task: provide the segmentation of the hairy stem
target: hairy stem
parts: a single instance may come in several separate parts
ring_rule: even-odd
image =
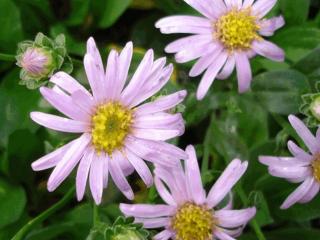
[[[26,235],[36,226],[41,223],[52,215],[67,204],[73,198],[75,191],[75,187],[72,187],[66,194],[62,199],[45,211],[33,219],[31,220],[19,230],[16,234],[11,240],[23,240]]]

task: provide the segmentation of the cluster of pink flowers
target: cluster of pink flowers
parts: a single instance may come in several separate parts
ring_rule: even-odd
[[[205,240],[216,238],[223,240],[230,240],[240,235],[244,227],[256,213],[255,207],[239,210],[232,210],[232,188],[245,173],[248,163],[236,159],[231,162],[207,194],[202,185],[201,176],[194,148],[190,146],[184,151],[166,141],[182,135],[185,127],[181,113],[175,113],[171,110],[183,101],[187,94],[185,90],[158,97],[153,101],[146,101],[161,90],[169,80],[173,71],[172,64],[166,65],[166,58],[154,59],[154,51],[148,50],[130,80],[127,80],[134,47],[130,41],[120,53],[112,49],[108,57],[106,69],[94,41],[91,37],[87,43],[87,50],[84,60],[84,66],[91,91],[89,91],[67,73],[59,72],[51,77],[52,87],[41,87],[40,91],[45,100],[66,117],[39,112],[31,112],[31,118],[40,125],[56,131],[80,134],[76,139],[34,162],[31,167],[36,171],[54,168],[48,180],[48,191],[54,191],[77,166],[76,183],[77,197],[79,201],[84,197],[86,186],[88,181],[93,199],[98,204],[102,202],[103,191],[108,185],[109,174],[120,191],[131,201],[134,197],[134,193],[126,178],[135,170],[148,187],[154,184],[165,204],[154,205],[138,204],[121,204],[120,209],[127,216],[134,216],[136,222],[143,223],[145,228],[165,228],[154,239],[163,240],[167,239],[188,240],[198,239]],[[175,54],[175,58],[178,63],[182,63],[197,59],[189,74],[192,78],[205,72],[198,87],[197,96],[198,100],[204,98],[214,80],[228,78],[236,67],[239,89],[241,93],[249,90],[252,77],[249,59],[259,54],[275,61],[284,61],[284,53],[280,48],[261,37],[273,35],[276,30],[284,25],[284,20],[281,16],[268,19],[263,19],[278,1],[274,0],[184,0],[203,16],[175,16],[163,18],[155,24],[163,34],[180,33],[193,34],[170,43],[164,51]],[[301,121],[290,115],[289,120],[312,154],[307,153],[290,141],[287,146],[294,157],[260,157],[260,162],[268,166],[271,175],[284,178],[293,182],[303,182],[297,190],[288,197],[281,208],[287,208],[297,202],[304,203],[309,201],[318,193],[320,186],[320,130],[315,138]],[[45,59],[35,56],[36,52],[29,52],[21,64],[32,71],[39,71]],[[155,164],[154,177],[145,161]],[[228,203],[222,208],[220,203],[228,198]]]

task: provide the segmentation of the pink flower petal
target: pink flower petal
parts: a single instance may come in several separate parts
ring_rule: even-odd
[[[159,178],[155,176],[155,186],[157,190],[158,193],[163,200],[163,201],[169,205],[176,206],[177,204],[174,199],[165,186]]]
[[[141,204],[132,204],[134,205],[126,204],[120,204],[120,209],[124,214],[128,216],[132,216],[142,218],[153,218],[171,216],[176,213],[176,207],[165,205],[157,204],[159,205]]]
[[[226,61],[228,56],[227,52],[223,52],[218,56],[216,57],[215,61],[211,64],[202,78],[197,91],[197,98],[198,100],[202,100],[208,91],[214,80],[215,80],[216,76]]]
[[[108,56],[107,65],[105,75],[106,82],[103,91],[105,92],[104,97],[103,99],[108,101],[111,100],[117,100],[120,98],[120,94],[118,94],[118,89],[116,89],[118,81],[118,72],[119,58],[118,54],[115,50],[111,50],[111,51]]]
[[[230,236],[226,233],[221,230],[217,229],[219,230],[214,231],[214,235],[220,240],[236,240],[236,239]]]
[[[90,124],[85,122],[78,121],[53,115],[40,112],[31,112],[30,115],[31,119],[40,125],[57,131],[75,133],[81,133],[85,132],[90,128]]]
[[[90,169],[91,164],[94,157],[94,150],[92,149],[87,149],[87,150],[82,158],[78,167],[76,178],[76,182],[77,196],[78,201],[80,201],[83,199],[85,191],[87,181]]]
[[[112,158],[109,163],[109,168],[110,174],[114,182],[119,189],[129,200],[133,200],[134,198],[134,194],[122,170],[119,165],[119,158],[121,158],[123,157],[120,152],[116,151],[115,153],[114,151]]]
[[[235,52],[235,57],[237,73],[238,83],[239,92],[242,93],[247,92],[245,91],[249,90],[252,78],[252,74],[249,60],[245,53],[243,53],[237,52],[236,54]]]
[[[259,23],[260,27],[259,33],[264,36],[272,36],[276,30],[277,30],[285,25],[285,21],[283,17],[281,16],[277,16],[279,17],[274,17],[270,19],[263,20]]]
[[[259,18],[263,18],[266,14],[268,14],[277,2],[277,0],[258,0],[253,4],[252,8],[253,14],[259,17]]]
[[[133,52],[133,46],[132,42],[128,42],[120,54],[118,64],[119,62],[118,69],[118,80],[115,84],[117,85],[115,86],[114,87],[115,91],[115,95],[118,96],[122,93],[121,92],[123,89],[127,79],[131,61]]]
[[[298,146],[292,141],[288,141],[288,148],[292,155],[293,155],[298,159],[305,162],[310,163],[313,159],[313,157]]]
[[[153,184],[153,177],[146,163],[140,158],[130,151],[131,150],[126,149],[125,155],[137,172],[143,181],[147,186],[147,187],[151,187]]]
[[[197,159],[195,150],[193,146],[189,145],[186,150],[187,154],[188,154],[188,158],[185,162],[185,166],[186,184],[189,189],[190,189],[190,193],[195,203],[200,205],[204,204],[204,203],[206,199],[206,194],[202,184],[201,176]]]
[[[316,181],[314,181],[312,186],[309,191],[305,194],[301,200],[299,200],[299,203],[307,203],[309,202],[319,193],[320,187],[319,183]]]
[[[235,67],[235,60],[234,56],[229,56],[224,66],[220,72],[217,76],[217,79],[219,79],[223,80],[228,78],[232,73]]]
[[[240,210],[220,210],[215,212],[214,216],[217,218],[219,226],[225,228],[236,228],[246,224],[255,216],[256,212],[256,207],[251,207],[253,208],[249,208]]]
[[[308,178],[289,196],[281,206],[280,208],[283,209],[287,209],[299,201],[309,192],[312,187],[315,180],[311,177],[309,178]]]
[[[55,190],[67,177],[71,172],[77,164],[83,155],[87,147],[90,142],[91,138],[89,134],[84,134],[79,138],[77,139],[75,143],[71,146],[70,147],[61,160],[57,165],[50,176],[47,185],[49,191],[51,192]]]
[[[166,230],[164,230],[162,231],[153,237],[154,240],[167,240],[171,238],[172,236],[173,238],[174,233],[172,231]]]
[[[306,167],[294,166],[290,167],[273,166],[269,168],[269,172],[272,176],[284,178],[288,178],[305,177],[305,178],[310,176],[311,175],[312,175],[311,169],[308,167]]]
[[[181,15],[179,16],[172,16],[163,18],[156,22],[155,27],[158,28],[164,29],[172,27],[183,27],[187,25],[189,26],[196,27],[200,27],[211,28],[212,26],[212,24],[210,20],[206,18],[202,17],[192,16],[185,15]]]
[[[283,50],[274,44],[268,41],[264,40],[259,40],[261,41],[254,41],[252,44],[252,49],[258,54],[270,59],[274,61],[283,62],[285,57],[285,54]]]
[[[90,170],[90,174],[89,178],[90,188],[92,195],[93,198],[96,204],[98,205],[101,203],[103,191],[103,183],[104,171],[103,166],[104,168],[104,161],[103,163],[104,158],[104,154],[100,154],[100,156],[96,155],[93,158]]]
[[[302,121],[293,115],[290,115],[288,119],[292,126],[300,137],[304,142],[310,151],[314,154],[316,154],[319,150],[319,142],[316,141],[316,139],[310,131],[305,125]]]
[[[207,34],[205,35],[193,35],[181,38],[172,42],[166,46],[165,51],[165,52],[170,53],[175,53],[181,51],[185,49],[191,49],[194,44],[198,44],[198,43],[202,45],[211,43],[213,40],[212,34]]]
[[[228,166],[213,186],[210,191],[207,197],[207,204],[209,208],[213,208],[214,207],[222,201],[226,195],[230,192],[232,188],[239,180],[245,172],[249,163],[247,162],[240,163],[242,162],[238,159],[234,159]]]
[[[171,218],[167,217],[162,217],[160,218],[147,219],[145,218],[135,218],[135,223],[142,223],[144,228],[150,229],[165,227],[169,225],[170,223]]]
[[[265,156],[261,156],[260,155],[259,160],[261,163],[271,167],[286,167],[303,166],[307,166],[311,163],[292,157],[279,157]]]

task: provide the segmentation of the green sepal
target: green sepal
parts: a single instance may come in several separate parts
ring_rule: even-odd
[[[320,93],[311,93],[307,94],[301,95],[302,103],[299,108],[299,111],[306,116],[305,122],[307,126],[311,128],[319,126],[320,122],[320,114],[317,114],[314,110],[315,105],[320,105]],[[319,92],[320,88],[320,82],[317,82],[315,87]]]

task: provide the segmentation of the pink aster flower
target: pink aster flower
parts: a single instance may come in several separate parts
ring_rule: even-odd
[[[128,199],[133,199],[134,194],[125,176],[135,169],[147,186],[151,186],[153,182],[152,176],[144,160],[169,167],[176,165],[186,155],[184,151],[164,141],[181,135],[184,131],[184,122],[180,113],[173,114],[168,111],[184,100],[187,91],[181,91],[165,96],[161,96],[154,101],[145,103],[145,101],[158,92],[168,82],[173,70],[172,64],[165,66],[166,62],[165,57],[154,61],[153,50],[148,50],[130,81],[126,84],[127,77],[132,55],[132,42],[128,43],[120,54],[113,49],[108,56],[106,71],[104,69],[100,54],[92,37],[87,43],[87,52],[84,58],[84,65],[88,81],[92,90],[92,94],[70,76],[62,71],[56,74],[49,80],[56,85],[52,88],[42,87],[40,90],[44,98],[54,107],[67,117],[63,117],[40,112],[32,112],[31,117],[34,121],[43,126],[58,131],[72,133],[80,133],[81,136],[62,147],[34,162],[31,167],[36,171],[52,168],[54,169],[48,181],[48,190],[53,191],[60,185],[77,165],[76,185],[78,201],[83,198],[88,177],[92,196],[98,205],[101,201],[103,188],[107,187],[109,173],[117,186]]]
[[[120,209],[125,215],[135,217],[135,221],[143,224],[145,228],[166,228],[154,237],[155,240],[165,240],[169,239],[186,240],[209,240],[213,239],[230,240],[234,239],[233,237],[240,235],[243,229],[250,219],[255,215],[256,211],[255,207],[239,210],[232,210],[232,197],[224,208],[218,209],[217,208],[230,192],[232,188],[246,171],[248,163],[236,159],[232,161],[213,186],[207,196],[202,184],[201,177],[195,151],[192,146],[188,146],[186,150],[189,159],[185,160],[184,169],[180,164],[180,168],[169,170],[158,165],[155,170],[155,185],[160,196],[166,204],[151,205],[149,204],[120,204]]]
[[[284,51],[269,41],[264,40],[262,36],[272,36],[275,31],[284,25],[284,20],[281,16],[268,19],[263,18],[273,7],[278,0],[238,0],[183,0],[187,3],[204,16],[175,16],[163,18],[156,23],[156,27],[164,34],[178,33],[193,34],[190,36],[184,37],[169,44],[164,50],[168,53],[175,53],[176,62],[183,63],[193,60],[198,59],[190,71],[189,76],[194,77],[200,75],[205,71],[197,91],[197,97],[200,101],[206,95],[215,78],[222,79],[228,78],[236,67],[238,80],[239,92],[246,92],[250,87],[252,76],[249,59],[258,54],[275,61],[284,61]]]
[[[302,183],[284,202],[281,207],[282,209],[286,209],[297,203],[307,203],[313,199],[319,191],[320,187],[320,132],[319,128],[315,137],[300,119],[290,114],[289,119],[292,126],[303,141],[309,150],[309,152],[306,152],[291,141],[288,142],[288,149],[294,157],[283,157],[261,156],[259,159],[260,162],[268,166],[269,173],[273,176],[283,178],[291,182],[298,183]]]

